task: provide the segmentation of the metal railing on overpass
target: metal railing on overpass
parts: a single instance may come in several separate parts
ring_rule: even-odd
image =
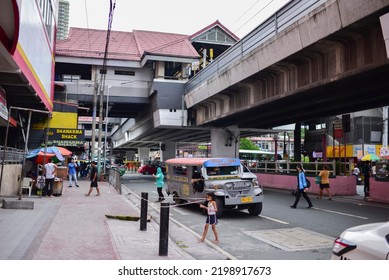
[[[274,15],[270,17],[255,29],[226,51],[206,67],[193,77],[186,83],[186,92],[189,92],[205,81],[220,73],[232,64],[242,58],[263,43],[273,37],[278,33],[294,23],[322,4],[328,1],[326,0],[293,0],[277,11]]]
[[[335,161],[329,162],[302,162],[280,161],[275,162],[273,161],[264,161],[262,162],[258,162],[255,167],[249,167],[252,172],[257,173],[284,173],[289,174],[293,173],[297,174],[296,167],[298,164],[302,165],[304,169],[307,176],[316,176],[319,172],[323,170],[323,166],[326,165],[329,167],[330,176],[335,176],[340,173],[337,166]],[[347,165],[348,167],[348,162]]]

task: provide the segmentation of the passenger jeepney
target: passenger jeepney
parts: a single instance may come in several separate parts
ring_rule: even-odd
[[[255,175],[251,173],[253,177],[247,177],[241,164],[240,159],[236,158],[176,158],[167,160],[166,161],[167,194],[172,196],[177,205],[185,202],[192,203],[203,203],[206,192],[213,192],[216,197],[216,201],[218,209],[217,216],[221,217],[223,213],[223,209],[248,209],[249,215],[258,215],[262,212],[263,198],[263,190],[256,179]]]

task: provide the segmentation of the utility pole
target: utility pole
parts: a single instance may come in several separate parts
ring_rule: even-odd
[[[102,133],[103,129],[102,125],[103,119],[103,100],[105,85],[105,77],[106,71],[107,70],[103,69],[99,72],[101,72],[101,79],[102,81],[100,89],[99,111],[99,122],[98,141],[98,174],[100,177],[101,173],[101,154],[102,148],[101,150],[102,144]],[[105,162],[105,158],[104,156],[104,160]]]
[[[116,0],[110,0],[110,6],[108,24],[106,39],[105,51],[104,52],[103,64],[102,69],[100,69],[101,78],[100,97],[99,123],[98,144],[98,174],[100,179],[101,171],[101,157],[102,131],[103,109],[103,99],[105,87],[105,79],[107,72],[107,66],[106,68],[107,62],[108,50],[110,38],[111,29],[112,27],[113,15],[116,4]]]
[[[93,99],[93,107],[92,126],[92,144],[90,154],[90,160],[92,161],[94,160],[95,150],[95,139],[96,121],[96,114],[97,98],[98,88],[99,90],[98,81],[98,76],[96,71],[95,76],[94,92]]]
[[[105,128],[104,145],[104,158],[106,157],[107,151],[107,140],[108,122],[108,112],[109,100],[110,90],[111,86],[108,86],[107,91],[106,109],[105,110]],[[103,167],[104,169],[104,173],[106,170],[106,160],[104,160]],[[110,155],[109,160],[111,160],[111,156]]]

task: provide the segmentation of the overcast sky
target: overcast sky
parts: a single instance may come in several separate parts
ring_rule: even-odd
[[[217,20],[218,20],[231,31],[241,38],[252,30],[290,0],[199,0],[195,1],[169,0],[116,0],[116,5],[113,17],[112,30],[121,31],[144,30],[190,35],[198,31]],[[70,27],[78,27],[107,30],[108,25],[108,17],[110,0],[68,0],[70,3]]]

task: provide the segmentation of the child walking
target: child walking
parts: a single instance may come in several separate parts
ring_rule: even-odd
[[[202,208],[207,209],[207,213],[208,213],[206,221],[204,228],[204,231],[202,237],[200,241],[204,242],[205,239],[208,231],[209,225],[211,225],[215,238],[214,243],[218,243],[219,242],[217,229],[216,228],[217,222],[218,224],[216,212],[218,211],[214,193],[207,193],[206,196],[207,202],[208,200],[208,205],[206,206],[202,204],[201,203],[200,208]]]

